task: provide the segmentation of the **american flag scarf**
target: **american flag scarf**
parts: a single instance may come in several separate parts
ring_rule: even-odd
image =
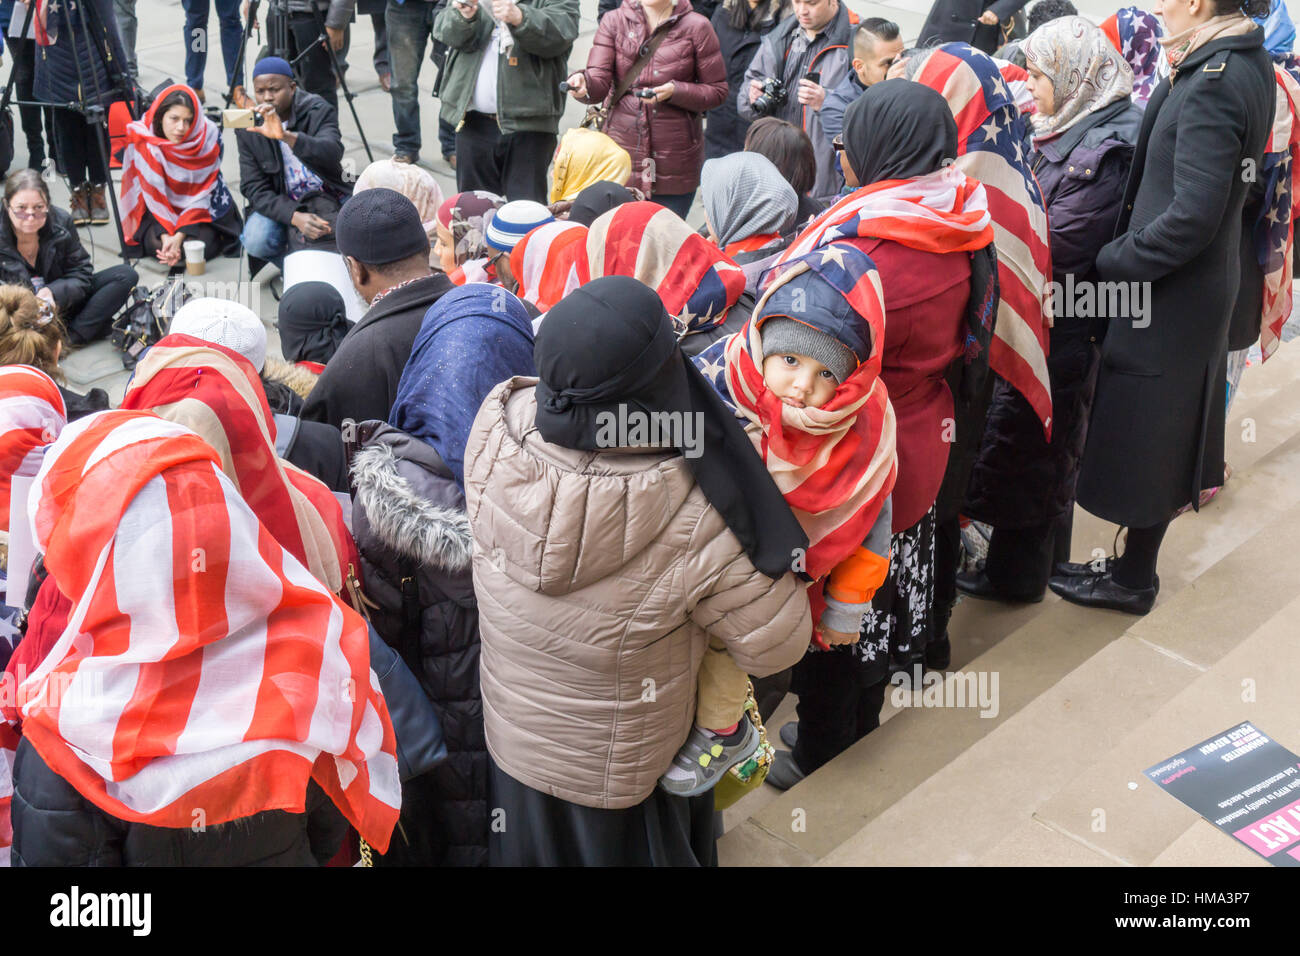
[[[1052,317],[1048,285],[1051,279],[1048,224],[1043,197],[1025,156],[1025,126],[992,59],[964,43],[946,43],[934,51],[915,78],[941,93],[952,109],[958,128],[958,169],[985,185],[994,230],[1001,298],[990,351],[990,368],[1024,396],[1040,419],[1046,437],[1050,440],[1052,417],[1051,395],[1046,361]]]
[[[144,118],[127,124],[121,191],[123,232],[129,241],[135,236],[147,209],[169,235],[184,226],[213,221],[212,203],[224,186],[220,180],[221,146],[219,128],[203,114],[194,92],[188,86],[174,85],[159,93]],[[194,119],[183,141],[175,144],[153,133],[154,116],[167,95],[178,91],[188,95]]]
[[[743,294],[746,279],[743,270],[673,212],[651,201],[625,203],[599,216],[588,229],[587,255],[591,279],[615,275],[631,276],[657,292],[681,335],[703,331],[724,323],[727,312]]]
[[[586,247],[588,228],[577,222],[555,221],[546,223],[530,231],[515,247],[510,256],[511,270],[518,282],[517,297],[531,303],[544,313],[570,292],[590,280]]]
[[[1254,227],[1254,239],[1257,259],[1264,274],[1260,345],[1263,360],[1267,360],[1279,346],[1282,328],[1292,313],[1293,250],[1294,246],[1294,202],[1300,188],[1300,58],[1291,53],[1275,58],[1274,70],[1277,88],[1275,115],[1272,132],[1261,163],[1260,177],[1265,189],[1260,216]]]
[[[1165,70],[1159,40],[1164,34],[1163,26],[1155,15],[1135,7],[1125,7],[1100,23],[1100,28],[1115,48],[1129,64],[1135,74],[1131,100],[1144,107]]]
[[[812,580],[820,580],[862,544],[894,486],[897,470],[894,412],[880,374],[886,326],[879,274],[868,255],[846,243],[832,243],[773,267],[766,276],[769,283],[753,314],[742,330],[721,343],[722,365],[711,360],[717,353],[712,346],[697,361],[705,375],[730,405],[749,421],[746,430],[782,494],[809,539],[805,570]],[[766,387],[762,372],[761,322],[776,315],[762,312],[774,293],[793,279],[810,273],[835,288],[867,327],[871,352],[822,408],[789,406]],[[784,316],[807,323],[811,316]]]
[[[331,591],[341,593],[350,567],[359,567],[354,543],[334,494],[319,480],[275,455],[275,423],[257,372],[246,358],[231,350],[181,333],[165,336],[148,351],[137,366],[120,408],[147,411],[193,430],[218,454],[220,467],[266,530]]]
[[[30,366],[12,365],[0,367],[0,512],[3,516],[1,526],[7,530],[10,526],[10,500],[12,479],[15,475],[36,476],[45,448],[56,439],[66,424],[65,404],[55,382],[42,371]],[[0,867],[8,867],[12,839],[11,812],[13,763],[20,738],[17,730],[0,717]],[[6,604],[20,608],[25,595],[6,595]],[[8,676],[0,676],[0,686],[5,696],[12,691]]]
[[[384,853],[397,820],[401,795],[392,724],[370,661],[366,622],[326,590],[260,523],[220,469],[218,454],[185,427],[142,412],[112,411],[88,416],[66,427],[46,456],[31,495],[34,535],[52,578],[75,603],[67,627],[39,667],[18,686],[17,703],[25,736],[52,769],[103,811],[121,820],[173,828],[220,824],[272,809],[303,813],[308,781],[314,779],[366,841]]]

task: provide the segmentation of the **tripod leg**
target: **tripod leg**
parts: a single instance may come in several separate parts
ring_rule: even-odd
[[[353,102],[354,95],[348,86],[339,62],[325,29],[324,21],[318,8],[313,3],[312,8],[320,34],[316,42],[321,44],[329,57],[333,71],[339,82],[341,90],[348,105],[361,139],[369,162],[374,162],[373,154]]]

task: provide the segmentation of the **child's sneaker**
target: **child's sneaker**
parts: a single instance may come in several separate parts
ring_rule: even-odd
[[[748,718],[742,718],[736,732],[729,736],[722,736],[699,726],[694,726],[690,735],[676,755],[668,771],[660,777],[658,784],[663,790],[675,796],[690,797],[703,793],[714,787],[728,770],[750,758],[758,750],[760,738],[758,730]]]

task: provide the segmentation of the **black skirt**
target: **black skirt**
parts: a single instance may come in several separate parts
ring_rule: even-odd
[[[712,790],[693,798],[674,797],[657,788],[639,805],[624,809],[598,809],[575,804],[524,785],[499,768],[489,755],[492,818],[489,839],[490,866],[717,866]]]

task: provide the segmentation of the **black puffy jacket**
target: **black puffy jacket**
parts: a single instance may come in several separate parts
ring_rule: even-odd
[[[66,321],[80,311],[90,294],[94,272],[91,258],[82,245],[70,214],[62,209],[51,207],[45,223],[38,233],[38,250],[35,266],[29,265],[18,250],[16,238],[8,215],[0,215],[0,281],[36,291],[32,279],[38,276],[50,290],[62,318]]]
[[[321,866],[336,854],[349,826],[345,819],[313,781],[308,788],[305,814],[273,810],[201,830],[164,828],[120,820],[100,810],[48,766],[29,741],[22,740],[17,749],[13,776],[12,821],[13,827],[12,866]]]
[[[435,449],[424,442],[386,424],[371,421],[355,427],[358,448],[352,456],[353,530],[361,559],[367,597],[379,607],[371,607],[371,622],[387,643],[397,649],[420,680],[440,719],[449,756],[431,771],[404,784],[401,823],[385,857],[376,857],[376,865],[486,865],[489,821],[487,754],[480,697],[478,616],[471,571],[472,542],[463,493]]]

